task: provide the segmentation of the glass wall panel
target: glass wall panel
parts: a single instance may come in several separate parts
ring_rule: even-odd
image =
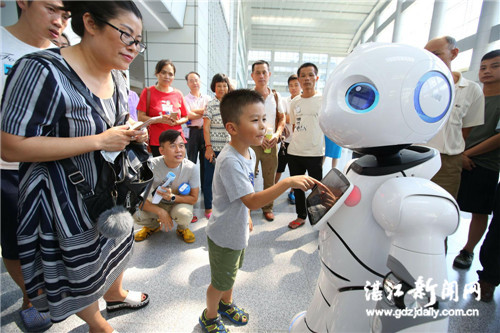
[[[248,54],[248,60],[251,61],[264,60],[269,62],[272,60],[271,57],[271,51],[270,51],[250,50]]]
[[[456,0],[454,1],[449,1],[446,13],[445,22],[443,26],[444,30],[443,34],[453,36],[457,41],[474,34],[477,32],[478,23],[482,5],[482,1],[476,0]]]
[[[294,63],[299,61],[299,53],[297,52],[275,52],[274,57],[274,61],[277,62],[289,62]]]
[[[402,14],[402,23],[400,27],[402,36],[401,43],[423,48],[427,44],[430,28],[434,1],[427,1],[417,0],[408,7]]]

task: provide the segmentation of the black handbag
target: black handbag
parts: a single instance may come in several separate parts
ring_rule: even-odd
[[[153,176],[146,147],[144,143],[131,142],[124,150],[119,153],[113,163],[108,162],[102,157],[102,166],[95,188],[91,187],[81,172],[69,158],[60,161],[70,182],[78,189],[86,206],[89,217],[97,224],[97,228],[102,235],[108,238],[115,238],[124,236],[131,233],[133,226],[132,214],[136,211],[139,205],[146,199],[153,181]],[[32,57],[41,57],[50,61],[60,70],[106,123],[110,127],[124,124],[128,118],[119,116],[120,105],[125,103],[119,97],[119,80],[116,73],[112,72],[113,78],[117,92],[117,97],[116,101],[117,113],[115,124],[111,124],[102,108],[92,97],[78,76],[62,65],[59,61],[49,54],[45,53],[38,53]]]

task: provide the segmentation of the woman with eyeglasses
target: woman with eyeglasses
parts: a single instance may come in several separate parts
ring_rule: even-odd
[[[159,137],[162,132],[171,129],[179,131],[185,143],[186,143],[181,125],[188,121],[187,117],[188,113],[185,101],[181,92],[172,86],[175,78],[176,69],[172,61],[163,59],[156,64],[155,73],[157,80],[155,85],[146,88],[142,91],[139,102],[137,106],[137,117],[139,121],[145,122],[151,118],[156,118],[149,127],[149,144],[153,157],[160,156],[159,147]],[[149,95],[149,104],[148,101],[148,93]]]
[[[211,83],[211,89],[215,94],[215,98],[208,102],[205,113],[203,117],[204,125],[203,123],[205,146],[205,153],[204,166],[205,170],[204,179],[204,194],[205,216],[208,220],[212,213],[212,202],[213,198],[212,191],[212,186],[215,168],[216,159],[223,148],[230,140],[230,136],[224,126],[220,112],[220,103],[225,95],[229,92],[233,91],[229,78],[224,73],[218,73],[213,76]]]
[[[60,322],[75,313],[88,324],[90,332],[113,332],[112,328],[99,312],[98,299],[104,297],[108,311],[129,308],[137,309],[149,303],[148,295],[123,289],[122,285],[123,273],[130,256],[133,243],[133,230],[125,237],[109,239],[99,234],[73,181],[66,174],[59,160],[70,158],[91,186],[95,186],[103,162],[102,151],[122,151],[133,139],[144,143],[148,138],[142,131],[130,130],[128,125],[120,125],[110,128],[99,114],[54,63],[59,63],[77,75],[96,103],[100,104],[111,124],[125,124],[128,113],[127,90],[123,76],[115,70],[126,70],[137,55],[146,48],[141,41],[142,16],[133,1],[90,1],[86,2],[66,1],[63,6],[72,13],[72,29],[82,38],[79,44],[62,49],[50,49],[19,60],[9,75],[3,95],[1,149],[2,158],[8,161],[20,161],[19,214],[17,233],[19,252],[27,293],[34,306],[41,311],[49,311],[52,322]],[[53,60],[48,60],[45,56],[52,56]]]

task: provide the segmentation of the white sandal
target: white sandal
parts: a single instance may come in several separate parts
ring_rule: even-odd
[[[142,300],[143,293],[135,291],[129,291],[126,297],[123,301],[111,302],[106,302],[106,310],[109,312],[115,311],[123,309],[137,309],[141,308],[145,306],[149,303],[149,295],[144,293],[146,299]]]

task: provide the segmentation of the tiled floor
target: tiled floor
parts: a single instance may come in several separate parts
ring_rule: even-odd
[[[317,249],[317,233],[308,224],[291,232],[287,227],[288,222],[295,218],[294,206],[289,205],[284,194],[275,203],[276,220],[271,223],[265,221],[260,211],[251,212],[255,227],[251,236],[243,267],[238,274],[234,295],[236,301],[250,313],[249,325],[243,327],[229,326],[232,332],[287,332],[290,321],[295,314],[306,309],[313,295],[320,268]],[[100,302],[102,313],[118,332],[202,332],[197,320],[205,306],[205,293],[210,280],[206,238],[204,228],[207,221],[203,216],[202,204],[200,199],[194,210],[200,220],[191,227],[197,239],[192,245],[182,242],[174,232],[154,234],[144,242],[136,243],[133,256],[125,273],[124,287],[149,293],[152,302],[146,308],[136,311],[123,311],[111,314],[106,314],[104,301]],[[488,304],[460,298],[459,302],[450,304],[452,308],[479,308],[479,317],[451,317],[449,332],[500,332],[500,288],[496,289],[494,302]],[[1,332],[18,332],[24,330],[18,313],[21,303],[21,293],[12,281],[2,265],[1,278]],[[467,235],[470,216],[464,214],[459,230],[449,238],[448,281],[458,281],[460,289],[466,283],[478,280],[476,270],[481,268],[477,256],[470,271],[458,271],[451,268],[451,262],[464,243]],[[55,324],[46,332],[88,332],[88,327],[78,317],[72,316],[61,323]],[[255,189],[261,189],[262,180],[259,176]],[[324,169],[325,175],[331,160],[327,159]],[[345,164],[345,156],[339,166]]]

